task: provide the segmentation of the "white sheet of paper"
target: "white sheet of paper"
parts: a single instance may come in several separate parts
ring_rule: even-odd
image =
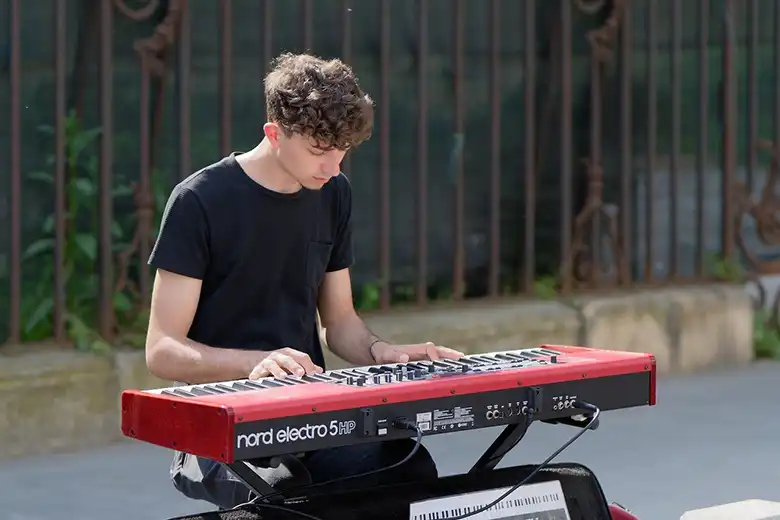
[[[516,520],[571,520],[561,485],[559,481],[549,481],[522,486],[491,508],[468,517],[467,520],[484,520],[493,519]],[[410,504],[410,520],[443,520],[456,517],[483,508],[506,493],[512,486],[425,500]]]

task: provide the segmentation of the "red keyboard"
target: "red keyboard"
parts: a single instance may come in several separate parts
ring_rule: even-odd
[[[129,390],[122,392],[122,432],[130,438],[227,463],[367,442],[415,436],[416,432],[392,426],[401,418],[416,424],[424,436],[511,424],[529,419],[552,421],[579,417],[587,411],[576,409],[575,400],[588,402],[603,411],[655,404],[656,363],[653,355],[568,346],[548,345],[535,348],[465,356],[457,361],[429,361],[334,370],[300,378],[244,380],[146,390]]]

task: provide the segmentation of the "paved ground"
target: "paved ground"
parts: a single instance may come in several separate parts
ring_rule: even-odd
[[[645,520],[677,519],[684,510],[751,498],[780,501],[780,418],[777,395],[780,378],[780,364],[762,364],[737,373],[712,374],[660,380],[658,407],[605,413],[599,431],[589,432],[561,455],[561,459],[583,462],[597,473],[609,498],[626,504]],[[106,520],[159,520],[206,509],[205,504],[188,502],[178,496],[167,480],[169,452],[137,444],[123,444],[86,453],[0,464],[0,519],[5,520]],[[493,430],[447,436],[447,445],[440,436],[426,443],[434,454],[444,475],[463,471],[492,440]],[[571,435],[573,429],[537,424],[506,462],[540,461]]]

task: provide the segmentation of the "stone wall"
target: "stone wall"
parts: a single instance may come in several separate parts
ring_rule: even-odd
[[[750,299],[741,286],[716,285],[712,286],[647,291],[595,297],[582,297],[564,301],[505,300],[490,302],[433,305],[425,311],[397,309],[386,313],[365,315],[366,323],[379,335],[393,342],[432,341],[471,353],[522,348],[544,344],[582,345],[607,349],[648,352],[656,356],[660,374],[668,374],[749,364],[753,357],[753,313]],[[150,388],[168,385],[148,374],[142,352],[118,352],[108,357],[80,353],[58,346],[32,348],[2,349],[0,356],[0,459],[86,449],[121,440],[118,417],[120,390],[130,388]],[[342,367],[346,364],[328,354],[328,368]]]

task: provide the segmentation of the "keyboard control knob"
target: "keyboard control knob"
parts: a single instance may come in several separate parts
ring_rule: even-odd
[[[556,355],[554,355],[550,357],[550,362],[554,364],[557,363],[558,360]]]

